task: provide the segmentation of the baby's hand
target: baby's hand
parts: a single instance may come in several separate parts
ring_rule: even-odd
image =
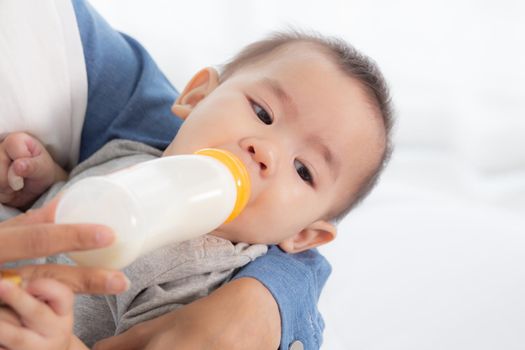
[[[15,207],[21,208],[30,204],[54,183],[67,177],[65,171],[59,166],[54,161],[43,145],[35,138],[25,133],[11,133],[0,144],[0,203],[9,205]]]
[[[76,340],[72,334],[73,314],[73,294],[71,290],[61,283],[51,279],[39,279],[30,283],[25,290],[10,282],[0,279],[0,301],[4,302],[10,308],[0,307],[0,347],[12,350],[70,350],[76,346]]]

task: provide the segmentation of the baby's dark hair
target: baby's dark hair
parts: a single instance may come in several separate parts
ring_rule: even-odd
[[[320,48],[343,73],[359,82],[365,90],[371,104],[377,111],[383,123],[385,131],[385,146],[379,162],[375,167],[362,181],[357,192],[353,194],[342,209],[331,215],[328,219],[338,222],[352,209],[360,203],[370,192],[376,184],[392,153],[391,132],[393,121],[393,113],[388,86],[376,63],[371,59],[358,51],[352,46],[343,40],[335,37],[327,37],[315,32],[306,32],[293,29],[274,33],[262,40],[257,41],[247,46],[230,61],[222,66],[220,78],[221,83],[226,80],[241,68],[258,61],[270,53],[287,45],[297,43],[310,43]]]

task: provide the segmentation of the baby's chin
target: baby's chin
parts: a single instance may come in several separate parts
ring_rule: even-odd
[[[174,139],[167,147],[162,153],[162,157],[171,156],[182,155],[193,154],[197,151],[203,148],[208,148],[206,147],[196,147],[198,146],[193,147],[190,145],[181,145],[181,143]]]
[[[190,152],[186,153],[180,152],[175,149],[171,147],[171,145],[167,148],[165,149],[161,156],[162,157],[173,156],[185,154],[191,154],[195,152]]]
[[[242,242],[252,244],[262,242],[256,242],[252,238],[257,236],[252,232],[248,230],[246,225],[242,225],[244,224],[236,219],[239,219],[237,218],[232,221],[228,223],[223,224],[209,234],[218,237],[223,238],[235,243]]]
[[[234,243],[237,243],[239,240],[235,237],[238,235],[235,235],[230,232],[223,230],[219,228],[209,233],[209,235],[210,235],[228,240]]]

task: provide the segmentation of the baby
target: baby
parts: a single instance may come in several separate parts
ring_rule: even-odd
[[[118,297],[81,297],[76,305],[75,326],[77,335],[89,345],[102,338],[125,330],[135,323],[156,316],[208,293],[230,277],[234,270],[265,252],[266,245],[275,244],[288,253],[296,253],[328,243],[336,237],[335,223],[370,192],[390,154],[391,109],[386,84],[376,65],[341,40],[289,31],[249,45],[219,72],[212,68],[203,69],[193,77],[172,107],[172,112],[184,120],[177,135],[161,156],[188,154],[207,147],[225,149],[237,155],[246,165],[252,182],[252,196],[240,216],[204,237],[172,247],[165,247],[136,261],[125,270],[133,284],[129,291]],[[63,176],[63,170],[55,164],[42,145],[28,134],[10,134],[0,146],[0,200],[5,204],[25,207]],[[86,176],[104,173],[159,156],[159,151],[135,142],[117,140],[110,143],[70,173],[70,183]],[[42,327],[33,320],[11,328],[30,339],[42,341],[26,348],[47,348],[41,344],[69,344],[70,348],[83,347],[71,334],[53,334],[53,340],[34,336]],[[31,317],[18,303],[10,303],[12,294],[17,293],[28,300],[33,297],[29,291],[0,287],[0,298],[10,305],[23,321]],[[70,322],[71,306],[56,307],[61,302],[55,298],[47,307],[57,322]],[[37,204],[52,197],[61,185],[57,183]],[[11,349],[25,349],[8,344],[0,331],[0,343]],[[114,323],[108,334],[104,319]],[[165,297],[166,291],[176,291],[177,297]],[[21,185],[19,176],[24,179],[24,187],[15,192]],[[173,263],[169,259],[177,260],[182,255],[185,260]],[[80,335],[87,328],[96,329]],[[188,269],[188,265],[202,265]],[[185,289],[189,282],[191,291]]]

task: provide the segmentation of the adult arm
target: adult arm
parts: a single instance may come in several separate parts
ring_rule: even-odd
[[[185,306],[155,319],[138,324],[126,332],[118,336],[106,339],[96,344],[94,350],[137,350],[141,349],[156,350],[164,350],[173,349],[174,343],[180,350],[211,349],[278,349],[280,337],[279,314],[278,309],[274,299],[267,289],[255,279],[247,278],[241,278],[224,285],[209,295]]]
[[[233,281],[226,284],[207,296],[161,317],[137,325],[121,335],[103,340],[96,345],[95,350],[126,349],[170,350],[176,343],[178,349],[274,349],[289,350],[293,344],[301,343],[305,349],[319,349],[322,342],[323,321],[316,307],[320,291],[330,271],[330,267],[324,258],[315,250],[293,255],[286,254],[276,247],[272,247],[268,254],[256,260],[240,271]]]
[[[317,303],[321,292],[331,271],[331,266],[323,256],[315,249],[296,254],[287,254],[276,246],[272,246],[266,255],[245,266],[234,278],[238,279],[250,277],[256,279],[269,290],[278,306],[281,324],[279,350],[285,350],[301,348],[292,344],[302,344],[305,350],[319,349],[322,343],[322,333],[324,329],[324,321],[317,308]]]

